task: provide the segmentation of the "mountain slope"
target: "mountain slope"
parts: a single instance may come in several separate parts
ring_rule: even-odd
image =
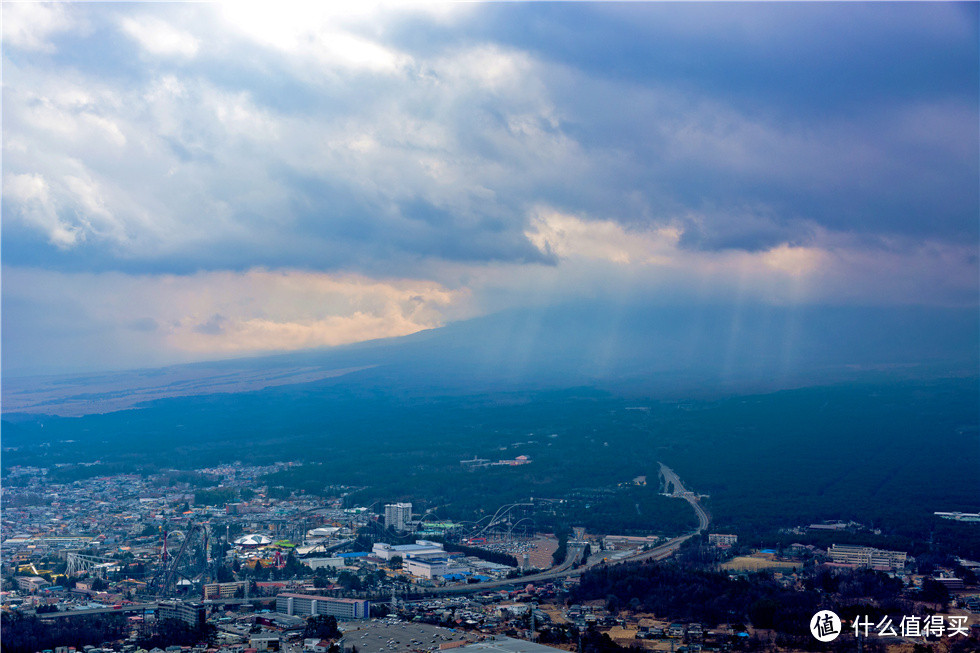
[[[349,346],[136,371],[54,377],[8,378],[3,379],[3,412],[72,415],[120,410],[160,398],[253,391],[268,387],[304,383],[344,384],[418,396],[504,390],[595,386],[615,392],[675,396],[756,391],[873,377],[920,378],[975,374],[978,367],[978,315],[974,309],[902,308],[791,308],[766,306],[625,308],[611,304],[597,303],[513,311],[478,318],[399,338],[367,342]]]

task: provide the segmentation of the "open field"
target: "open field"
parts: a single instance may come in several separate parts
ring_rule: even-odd
[[[771,560],[767,558],[751,556],[741,556],[733,559],[720,565],[719,568],[723,570],[730,570],[756,572],[764,569],[789,571],[802,568],[803,562],[781,561]]]
[[[534,539],[535,548],[529,552],[529,560],[531,565],[541,569],[546,569],[551,567],[553,563],[552,557],[558,546],[558,542],[556,538],[552,537],[539,536]]]

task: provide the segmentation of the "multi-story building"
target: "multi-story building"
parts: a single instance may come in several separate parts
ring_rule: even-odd
[[[165,601],[159,603],[158,612],[158,617],[161,621],[171,619],[183,621],[194,628],[202,628],[206,621],[206,613],[204,605],[200,603],[196,603],[180,601]]]
[[[360,600],[301,594],[284,593],[277,596],[276,608],[278,612],[289,615],[300,615],[304,616],[317,615],[326,615],[333,616],[339,619],[367,619],[370,615],[370,602],[366,600]]]
[[[732,546],[737,543],[737,535],[733,534],[709,534],[708,539],[709,544],[717,546],[719,545]]]
[[[412,503],[396,503],[394,504],[386,504],[385,509],[385,527],[394,529],[400,531],[408,530],[412,515]]]
[[[40,576],[19,576],[15,578],[19,590],[26,592],[35,593],[44,588],[52,584]]]
[[[203,585],[203,599],[229,598],[233,597],[240,592],[244,595],[245,589],[245,581],[238,581],[236,582],[214,583],[208,583]]]
[[[903,570],[907,560],[907,552],[881,550],[869,547],[833,544],[827,551],[828,555],[835,563],[850,564],[882,570]]]

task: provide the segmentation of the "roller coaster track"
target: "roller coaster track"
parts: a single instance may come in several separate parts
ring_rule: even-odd
[[[189,555],[190,545],[197,540],[196,536],[200,535],[205,557],[205,568],[204,573],[206,574],[210,556],[208,549],[210,532],[206,524],[194,524],[184,533],[176,530],[172,534],[179,533],[184,536],[179,550],[164,567],[154,580],[158,595],[163,596],[171,595],[174,591],[178,575],[193,581],[181,571],[181,565],[186,563]]]
[[[118,561],[112,559],[94,556],[80,554],[75,552],[69,552],[67,556],[67,569],[66,574],[71,577],[83,570],[97,570],[104,569],[103,565],[107,563],[118,563]]]

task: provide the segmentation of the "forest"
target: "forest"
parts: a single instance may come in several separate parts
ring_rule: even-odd
[[[409,501],[435,518],[476,521],[508,503],[533,503],[530,525],[540,532],[560,532],[577,525],[601,533],[673,535],[690,529],[695,521],[687,503],[659,495],[658,462],[671,466],[689,488],[701,494],[715,532],[735,532],[746,545],[810,543],[826,546],[826,535],[804,529],[808,524],[831,520],[855,521],[865,527],[839,537],[886,548],[980,558],[980,528],[935,518],[934,511],[978,512],[977,378],[969,377],[924,381],[850,383],[758,394],[683,400],[616,395],[590,388],[419,397],[377,387],[318,383],[231,395],[160,400],[140,409],[78,418],[24,417],[4,421],[3,473],[16,464],[50,467],[52,482],[66,482],[98,472],[160,473],[179,461],[191,482],[201,503],[233,498],[190,470],[236,459],[258,464],[291,459],[303,463],[260,480],[279,497],[294,492],[333,497],[343,487],[348,505]],[[529,464],[474,467],[461,463],[474,457],[493,462],[527,455]]]

